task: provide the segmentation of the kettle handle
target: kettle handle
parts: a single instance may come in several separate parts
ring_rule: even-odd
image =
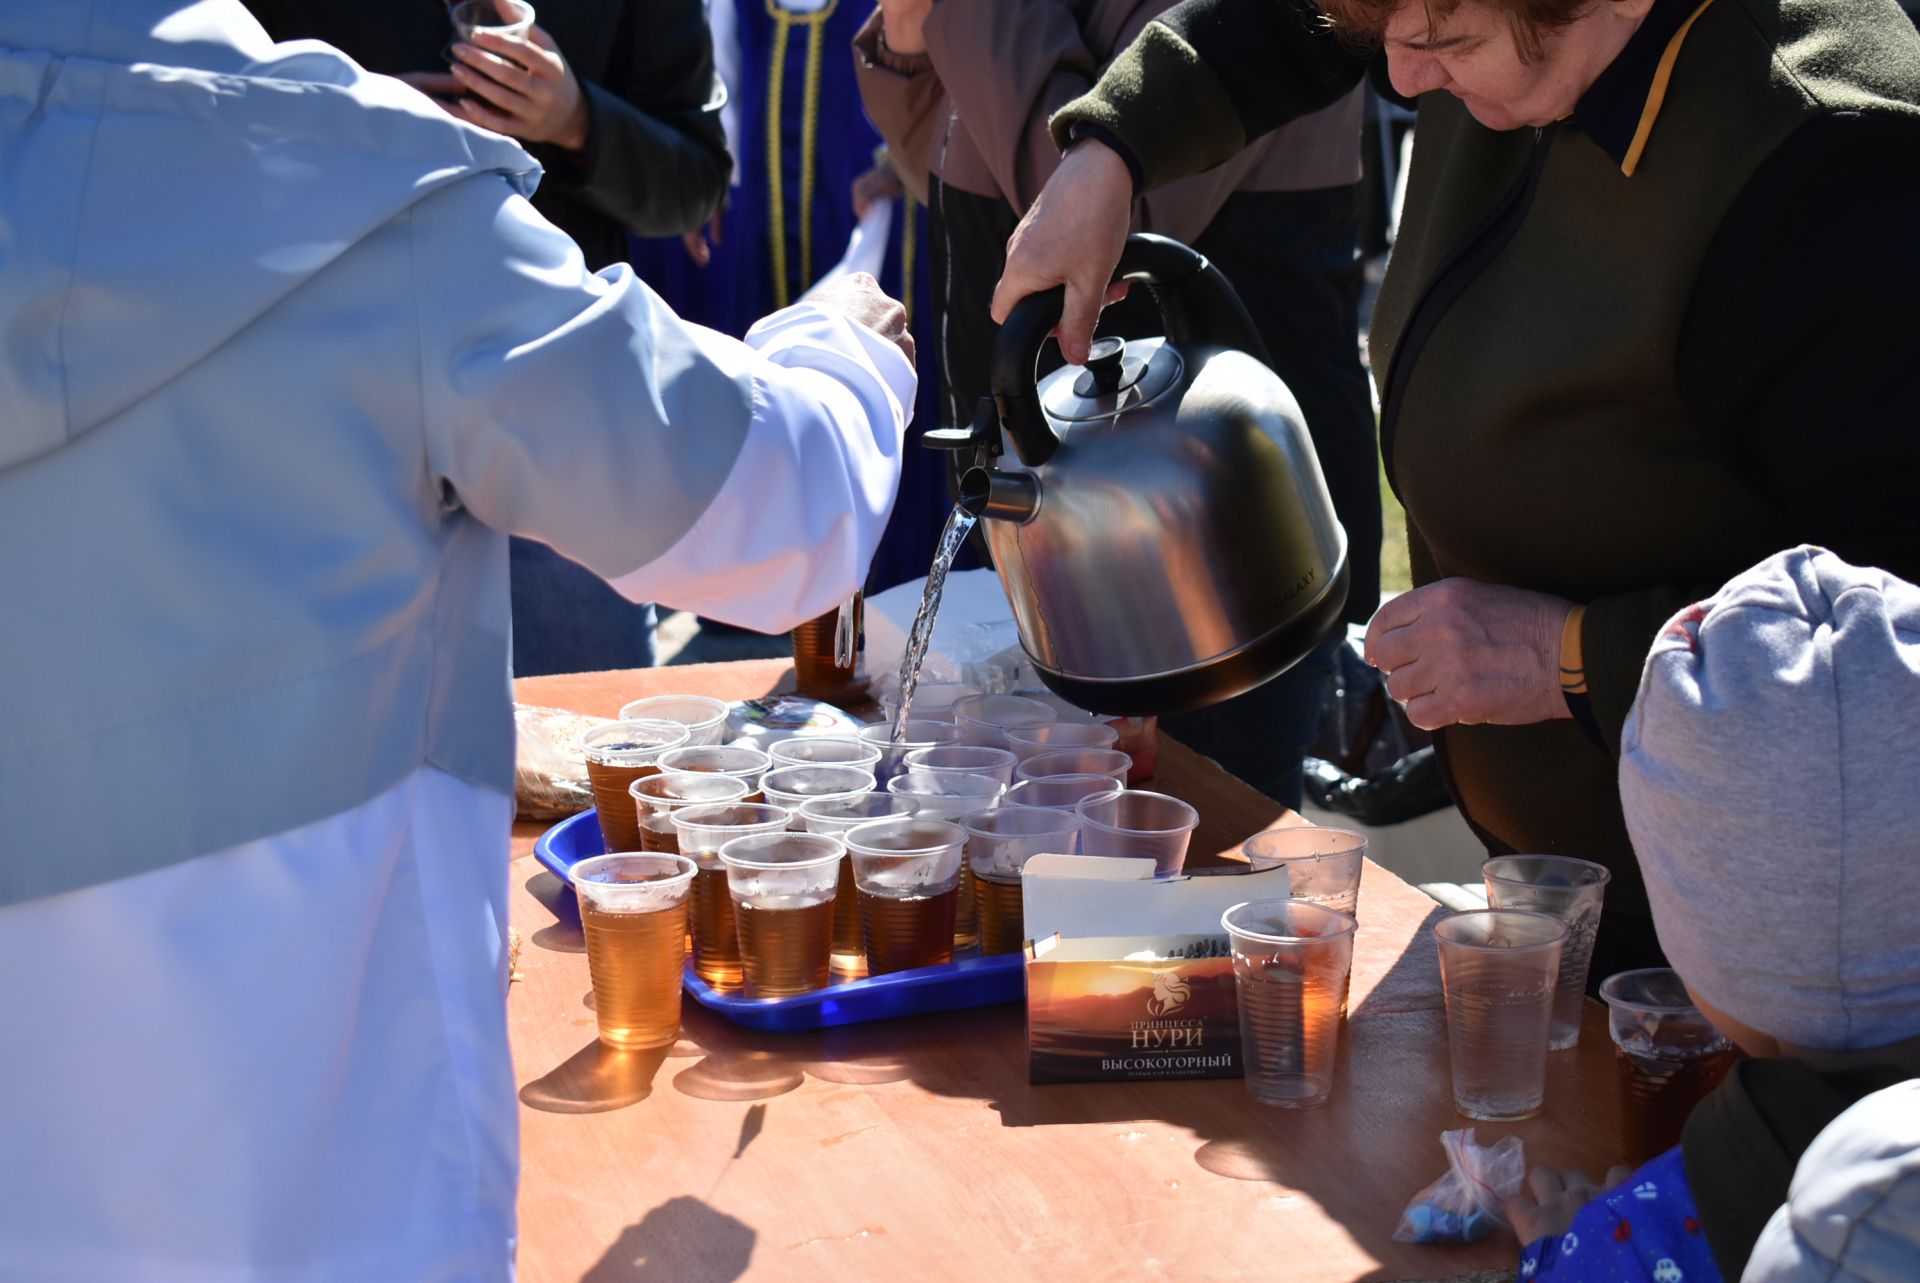
[[[1201,253],[1182,243],[1153,233],[1135,233],[1128,238],[1112,279],[1136,280],[1147,286],[1159,311],[1168,339],[1174,343],[1215,345],[1244,351],[1266,365],[1269,356],[1249,313],[1222,273]],[[1002,424],[1023,464],[1036,468],[1052,456],[1059,443],[1040,406],[1034,370],[1043,344],[1059,322],[1064,308],[1064,287],[1056,287],[1023,298],[1000,328],[991,355],[990,388]]]

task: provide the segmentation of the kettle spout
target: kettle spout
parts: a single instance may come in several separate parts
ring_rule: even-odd
[[[1041,489],[1038,479],[1030,473],[992,470],[976,467],[966,472],[960,479],[958,505],[972,516],[1023,523],[1032,519],[1040,507]]]

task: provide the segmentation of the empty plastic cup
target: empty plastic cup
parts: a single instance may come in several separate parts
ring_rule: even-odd
[[[1118,729],[1105,721],[1067,720],[1063,719],[1052,723],[1006,731],[1010,748],[1021,762],[1041,753],[1071,749],[1107,749],[1113,747],[1118,737]]]
[[[953,704],[960,699],[979,694],[978,688],[967,684],[954,682],[922,682],[917,684],[909,713],[909,719],[934,720],[954,724]],[[886,723],[891,724],[898,714],[898,692],[894,690],[880,699]]]
[[[844,765],[873,770],[882,757],[882,749],[853,736],[797,736],[777,741],[768,746],[767,752],[775,765]]]
[[[901,740],[892,740],[893,724],[890,720],[877,725],[862,727],[858,733],[861,740],[880,750],[882,756],[873,769],[881,786],[897,775],[905,773],[905,755],[917,749],[959,744],[960,729],[949,721],[913,718],[905,723]]]
[[[1014,785],[1004,797],[1003,804],[1052,808],[1072,811],[1081,800],[1091,796],[1119,791],[1111,777],[1099,775],[1065,775],[1025,781]]]
[[[1075,806],[1082,823],[1081,844],[1084,855],[1152,859],[1156,876],[1171,876],[1181,871],[1198,815],[1192,806],[1176,798],[1155,792],[1122,789],[1085,798]]]
[[[739,779],[748,786],[747,800],[758,802],[761,798],[761,780],[772,767],[771,758],[762,750],[751,746],[689,745],[662,753],[659,760],[660,770],[666,774],[713,774]]]
[[[1289,872],[1288,896],[1320,904],[1357,918],[1357,904],[1368,840],[1362,835],[1344,829],[1300,826],[1264,831],[1248,839],[1241,848],[1254,872],[1285,864]]]
[[[1054,708],[1037,700],[1019,696],[999,694],[975,694],[956,700],[953,706],[953,719],[961,730],[964,743],[999,748],[1008,748],[1007,731],[1028,728],[1058,721],[1058,714]]]
[[[1064,775],[1101,774],[1112,779],[1116,787],[1124,787],[1133,764],[1130,755],[1114,749],[1065,749],[1036,754],[1019,763],[1015,772],[1016,778],[1023,781]]]
[[[748,796],[748,782],[731,776],[714,774],[661,773],[635,780],[628,788],[636,811],[642,850],[654,853],[679,854],[678,835],[672,823],[672,813],[689,806],[745,801]]]
[[[1352,917],[1319,905],[1292,899],[1269,899],[1233,905],[1221,918],[1232,947],[1241,1033],[1244,1078],[1248,1092],[1259,1102],[1288,1109],[1321,1105],[1330,1097],[1341,1019],[1345,1009],[1356,925]]]
[[[907,774],[950,775],[971,774],[989,777],[1006,786],[1011,786],[1016,758],[1010,750],[971,745],[949,745],[911,750],[904,758]]]
[[[1579,1037],[1587,981],[1609,870],[1595,862],[1564,856],[1516,855],[1491,858],[1482,864],[1483,879],[1490,907],[1538,911],[1561,920],[1569,932],[1561,957],[1549,1046],[1553,1050],[1575,1047]]]
[[[724,701],[701,695],[663,695],[640,699],[624,705],[621,711],[621,719],[655,719],[677,722],[686,726],[689,732],[688,744],[716,744],[725,739],[730,709]]]
[[[1519,910],[1493,909],[1456,914],[1435,924],[1447,1018],[1454,1109],[1470,1118],[1491,1121],[1512,1121],[1533,1116],[1543,1104],[1548,1036],[1561,952],[1567,933],[1565,925],[1548,915]]]

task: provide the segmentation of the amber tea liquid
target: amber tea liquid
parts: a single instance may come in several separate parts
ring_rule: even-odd
[[[834,903],[830,898],[803,904],[798,897],[767,897],[756,902],[736,901],[734,911],[743,966],[751,994],[764,998],[788,996],[827,986],[829,979]]]
[[[973,878],[969,868],[965,867],[966,857],[963,850],[962,860],[963,866],[956,890],[957,894],[954,914],[953,945],[956,950],[972,947],[979,942],[979,922]]]
[[[632,782],[658,773],[657,765],[625,766],[600,763],[589,759],[586,763],[606,852],[643,850],[635,800],[628,790]]]
[[[864,948],[860,915],[859,896],[850,854],[842,856],[832,922],[832,950],[836,966],[849,971],[861,967]]]
[[[683,944],[687,916],[685,903],[650,912],[611,912],[582,901],[581,910],[600,1040],[618,1049],[646,1049],[674,1043],[680,1027]]]
[[[864,942],[870,974],[876,975],[951,962],[953,954],[954,918],[958,887],[929,895],[885,896],[861,890],[859,894]]]
[[[1632,1055],[1616,1046],[1615,1059],[1618,1093],[1631,1164],[1637,1166],[1678,1145],[1685,1122],[1698,1102],[1719,1085],[1741,1053],[1731,1045],[1691,1059],[1648,1058]]]
[[[1019,876],[1003,877],[983,876],[969,868],[967,880],[972,883],[979,917],[979,940],[982,956],[1020,952],[1024,944],[1024,931],[1022,885]]]
[[[714,988],[739,988],[744,982],[735,915],[726,871],[716,863],[716,868],[700,867],[693,880],[690,898],[693,960],[696,974]]]
[[[677,831],[668,812],[655,812],[638,818],[638,825],[641,850],[651,853],[680,854]]]

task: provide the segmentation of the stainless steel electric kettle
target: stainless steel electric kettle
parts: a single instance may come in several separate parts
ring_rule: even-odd
[[[1139,715],[1179,711],[1228,699],[1277,675],[1304,657],[1338,620],[1348,589],[1347,547],[1297,401],[1264,361],[1264,347],[1238,296],[1205,256],[1173,240],[1141,233],[1130,238],[1114,275],[1148,287],[1165,324],[1165,338],[1096,340],[1086,366],[1061,368],[1036,383],[1036,360],[1061,314],[1064,293],[1057,288],[1021,301],[1000,331],[992,356],[991,391],[971,426],[926,433],[928,445],[962,452],[960,505],[981,519],[1025,650],[1049,688],[1078,706],[1101,713]]]

